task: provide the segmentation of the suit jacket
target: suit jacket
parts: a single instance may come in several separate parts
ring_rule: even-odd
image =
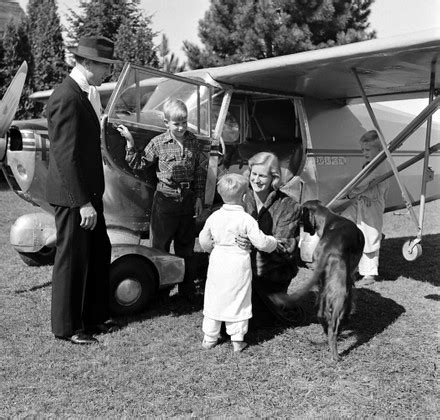
[[[263,278],[262,285],[264,289],[269,291],[286,292],[293,277],[297,274],[298,268],[296,262],[294,253],[297,247],[296,237],[298,234],[300,215],[300,206],[298,202],[277,189],[271,192],[259,212],[252,191],[245,195],[245,208],[246,212],[256,219],[261,230],[267,235],[273,235],[278,239],[282,239],[287,249],[287,253],[282,253],[276,252],[268,253],[261,251],[253,250],[251,254],[252,268],[254,276],[252,280],[257,281]]]
[[[95,112],[86,94],[69,75],[54,91],[49,99],[47,108],[48,122],[48,133],[50,142],[49,165],[46,193],[46,198],[50,204],[72,208],[81,206],[89,202],[101,202],[104,191],[104,180],[102,158],[100,144],[100,124]]]

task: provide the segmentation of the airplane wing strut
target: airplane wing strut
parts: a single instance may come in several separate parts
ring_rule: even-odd
[[[395,164],[392,157],[383,133],[381,128],[379,124],[369,101],[359,76],[355,68],[352,69],[352,70],[360,89],[363,100],[371,119],[373,124],[376,129],[380,141],[382,145],[382,148],[391,167],[393,172],[402,195],[402,197],[407,208],[416,224],[417,226],[418,221],[409,196],[405,187],[401,179]],[[419,225],[418,227],[418,231],[422,231]]]
[[[352,72],[359,86],[362,98],[381,142],[383,150],[326,205],[331,206],[335,201],[343,197],[355,187],[371,173],[386,158],[392,169],[392,173],[387,173],[379,180],[375,180],[372,184],[373,186],[394,174],[405,204],[417,228],[417,237],[406,242],[403,247],[403,255],[408,260],[413,260],[420,256],[422,249],[420,243],[422,239],[422,235],[426,197],[426,184],[430,181],[429,159],[430,154],[438,150],[438,144],[432,147],[431,146],[432,116],[440,106],[440,96],[434,99],[435,93],[435,76],[436,60],[433,60],[431,64],[429,99],[427,107],[418,115],[388,144],[385,139],[383,133],[377,120],[356,68],[352,68]],[[427,120],[427,126],[425,144],[425,151],[408,162],[397,168],[394,162],[391,153],[403,144],[414,131],[415,131]],[[421,190],[419,215],[418,219],[412,204],[412,202],[398,172],[421,159],[423,159],[422,183]]]

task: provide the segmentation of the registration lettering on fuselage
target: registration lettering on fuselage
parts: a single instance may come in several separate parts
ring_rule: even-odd
[[[315,159],[316,165],[337,166],[341,166],[346,165],[347,161],[347,158],[342,156],[316,156]]]

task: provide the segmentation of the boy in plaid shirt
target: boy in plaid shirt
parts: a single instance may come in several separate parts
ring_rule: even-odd
[[[174,241],[174,250],[176,255],[185,259],[185,275],[183,283],[179,284],[179,293],[189,298],[194,292],[195,267],[193,253],[195,241],[195,218],[200,215],[203,209],[202,199],[204,190],[205,176],[204,172],[200,165],[200,155],[198,142],[195,136],[187,130],[187,107],[183,101],[176,99],[169,99],[163,107],[164,121],[168,131],[153,138],[143,150],[137,150],[132,135],[125,126],[121,125],[117,129],[127,141],[126,154],[126,161],[133,170],[143,170],[151,166],[155,166],[158,182],[153,200],[150,228],[150,238],[152,247],[169,252],[171,241]]]

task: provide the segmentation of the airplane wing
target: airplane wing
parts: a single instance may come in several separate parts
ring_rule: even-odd
[[[0,138],[3,138],[11,123],[15,115],[19,102],[26,77],[28,68],[26,61],[24,61],[18,70],[12,81],[0,102]]]
[[[377,39],[329,48],[310,51],[209,69],[186,72],[189,76],[201,71],[207,71],[216,82],[233,85],[237,89],[272,91],[286,94],[310,96],[325,99],[347,100],[361,97],[359,87],[352,73],[352,68],[356,68],[368,96],[378,100],[384,100],[384,96],[399,94],[406,94],[412,97],[421,97],[423,92],[429,92],[431,63],[435,63],[436,72],[440,73],[440,42],[440,27],[426,31],[384,39]],[[436,88],[440,88],[440,76],[436,81]]]
[[[104,83],[97,88],[101,98],[101,102],[104,108],[107,103],[116,85],[116,82],[110,82],[108,83]],[[38,102],[46,103],[51,95],[54,89],[39,91],[33,93],[28,97],[32,100]]]

